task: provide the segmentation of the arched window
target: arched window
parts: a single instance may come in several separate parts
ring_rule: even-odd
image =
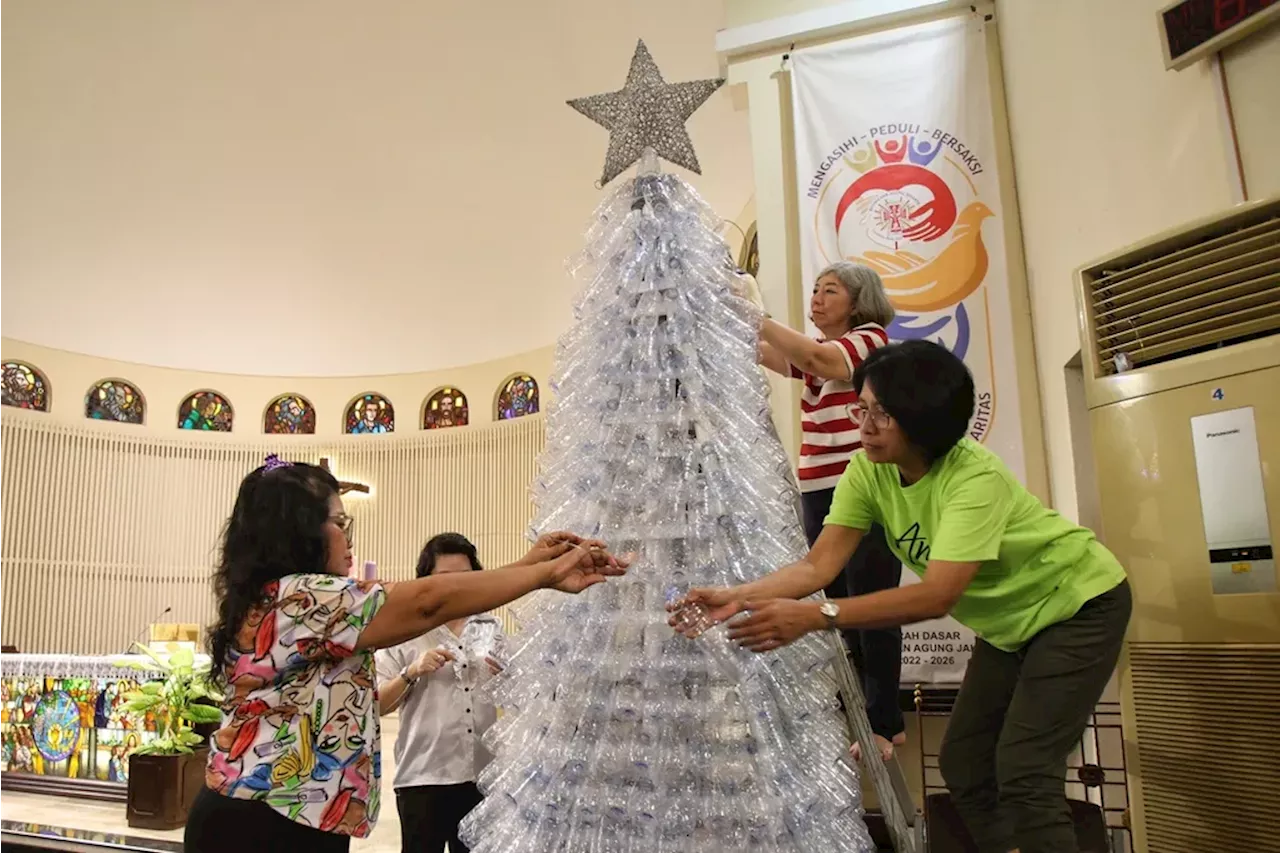
[[[539,412],[539,391],[537,383],[532,377],[526,374],[517,374],[505,382],[497,397],[496,404],[496,415],[498,420],[512,419]]]
[[[234,416],[233,408],[227,399],[215,391],[206,389],[195,392],[186,398],[178,410],[178,429],[226,432],[232,432]]]
[[[301,395],[293,394],[286,394],[273,399],[264,413],[264,432],[268,434],[314,434],[316,423],[315,411],[311,402]]]
[[[345,418],[344,431],[349,434],[382,434],[394,432],[394,409],[391,403],[382,395],[374,393],[367,393],[357,397],[348,404]]]
[[[40,370],[29,364],[19,361],[5,361],[0,368],[3,374],[0,378],[0,405],[44,412],[48,411],[50,390],[48,380]]]
[[[466,396],[458,388],[447,386],[438,389],[428,396],[423,408],[422,429],[434,429],[469,425],[469,408]]]
[[[89,389],[85,401],[85,417],[92,419],[134,424],[144,423],[146,405],[143,397],[136,387],[126,381],[115,379],[101,380]]]

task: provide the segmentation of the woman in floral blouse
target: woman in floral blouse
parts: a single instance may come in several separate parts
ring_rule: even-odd
[[[397,584],[351,580],[351,518],[345,514],[335,478],[321,468],[271,458],[243,481],[226,530],[215,585],[220,613],[209,635],[210,653],[227,693],[222,725],[211,741],[206,783],[189,816],[184,842],[187,853],[232,853],[348,850],[350,837],[365,837],[373,830],[380,804],[380,748],[373,651],[412,639],[450,621],[497,607],[536,589],[550,587],[573,594],[624,570],[626,564],[608,554],[601,544],[562,532],[542,537],[519,563],[494,571],[437,575]]]

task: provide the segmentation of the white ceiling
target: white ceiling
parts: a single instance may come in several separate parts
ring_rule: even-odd
[[[167,367],[265,375],[360,375],[430,370],[483,361],[548,345],[568,326],[572,286],[562,268],[595,204],[608,134],[563,104],[569,98],[621,88],[637,36],[643,37],[669,81],[716,76],[714,34],[722,19],[721,0],[498,0],[387,0],[365,5],[335,0],[111,0],[7,0],[3,5],[3,335],[70,351]],[[694,116],[689,127],[705,173],[695,184],[726,219],[736,217],[752,195],[746,115],[722,89]]]

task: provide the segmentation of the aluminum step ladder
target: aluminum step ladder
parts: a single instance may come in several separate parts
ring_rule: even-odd
[[[844,700],[844,708],[850,735],[860,745],[867,774],[860,774],[860,782],[869,776],[877,792],[883,817],[897,853],[925,853],[925,831],[923,810],[915,805],[896,753],[889,761],[879,760],[880,750],[875,741],[867,713],[865,697],[839,631],[830,631],[829,636],[835,652],[837,681]]]

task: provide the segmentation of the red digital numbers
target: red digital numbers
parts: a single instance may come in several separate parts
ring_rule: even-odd
[[[1225,32],[1277,2],[1279,0],[1187,0],[1163,12],[1162,18],[1171,56],[1175,59],[1194,50],[1215,37]]]
[[[1214,0],[1214,29],[1220,32],[1236,24],[1245,17],[1247,10],[1246,0]]]

